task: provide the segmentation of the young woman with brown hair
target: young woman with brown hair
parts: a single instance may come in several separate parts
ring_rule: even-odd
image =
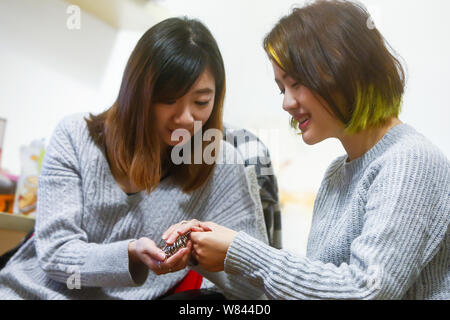
[[[311,145],[329,138],[338,138],[347,154],[333,161],[327,170],[316,198],[306,256],[294,255],[289,252],[272,248],[243,232],[237,232],[213,222],[195,222],[178,226],[175,232],[184,232],[191,225],[210,231],[191,233],[194,250],[194,256],[205,269],[240,275],[261,288],[271,299],[450,299],[450,161],[420,133],[398,119],[404,87],[404,73],[400,63],[388,49],[385,41],[379,31],[370,24],[370,16],[361,4],[348,1],[317,1],[295,10],[277,23],[264,40],[264,48],[271,60],[277,85],[284,96],[283,107],[292,117],[291,125],[300,130],[303,141]]]
[[[226,160],[234,160],[238,155],[233,146],[218,139],[211,142],[215,148],[214,161],[174,164],[172,152],[180,145],[186,147],[179,152],[204,155],[209,142],[203,140],[201,134],[209,129],[222,133],[222,112],[225,93],[225,74],[223,61],[215,40],[206,27],[196,20],[172,18],[159,23],[147,31],[138,42],[128,61],[117,100],[109,109],[98,115],[91,115],[86,119],[80,114],[67,117],[57,126],[47,149],[38,187],[38,211],[35,236],[21,247],[0,273],[0,299],[154,299],[163,296],[178,284],[189,271],[186,267],[191,251],[191,243],[166,260],[165,253],[158,247],[163,244],[162,235],[175,222],[194,219],[218,221],[233,228],[241,229],[261,239],[265,236],[255,226],[257,205],[251,194],[242,162],[231,165]],[[199,267],[195,269],[213,281],[228,297],[255,298],[262,293],[257,290],[242,290],[246,285],[232,276],[210,275]],[[176,137],[180,130],[190,138],[180,142]]]

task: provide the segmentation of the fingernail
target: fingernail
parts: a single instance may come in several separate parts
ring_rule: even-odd
[[[165,253],[161,251],[161,252],[158,253],[158,257],[161,261],[165,260]]]

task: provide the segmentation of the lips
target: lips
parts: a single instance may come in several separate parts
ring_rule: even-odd
[[[310,122],[310,119],[309,118],[303,121],[304,122],[299,123],[299,128],[301,131],[305,131]]]
[[[300,115],[295,115],[294,118],[298,123],[298,126],[300,130],[304,131],[309,124],[311,118],[309,114],[298,114]]]
[[[188,132],[192,132],[190,130],[182,128],[178,128],[172,129],[168,128],[168,131],[172,134],[174,131],[179,130],[187,130]]]
[[[167,130],[169,134],[171,141],[176,142],[180,142],[183,138],[185,135],[185,131],[179,133],[178,139],[172,139],[172,134],[177,130],[184,130],[188,131],[190,136],[192,136],[192,133],[188,130],[183,128],[179,128],[173,129],[167,128]]]

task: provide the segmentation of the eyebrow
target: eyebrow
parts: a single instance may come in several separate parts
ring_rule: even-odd
[[[213,89],[209,88],[201,88],[203,89],[199,89],[193,92],[196,94],[206,94],[213,93],[214,91]]]

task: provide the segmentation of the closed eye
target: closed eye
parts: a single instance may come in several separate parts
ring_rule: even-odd
[[[205,106],[205,105],[209,104],[210,100],[206,101],[195,101],[196,104],[201,106]]]
[[[299,82],[297,82],[293,84],[292,83],[291,88],[296,89],[301,85]],[[284,95],[285,94],[285,90],[284,89],[280,89],[280,95]]]

